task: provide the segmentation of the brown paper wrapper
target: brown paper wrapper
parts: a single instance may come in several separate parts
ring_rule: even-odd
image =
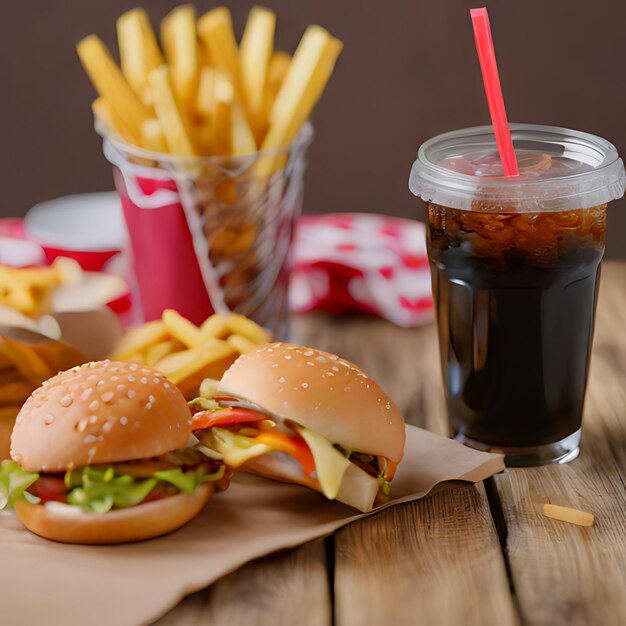
[[[236,475],[229,490],[215,496],[199,516],[182,529],[165,537],[137,544],[92,547],[57,544],[30,534],[11,513],[0,514],[0,599],[2,622],[25,625],[53,623],[65,626],[89,624],[94,626],[115,624],[119,626],[149,623],[168,611],[186,595],[203,588],[247,562],[278,550],[296,546],[330,533],[351,522],[391,506],[423,497],[440,484],[450,481],[480,481],[504,469],[503,457],[466,448],[458,443],[412,426],[407,426],[406,453],[393,484],[391,501],[369,514],[360,514],[340,503],[327,501],[319,494],[301,487],[282,484],[247,475]]]

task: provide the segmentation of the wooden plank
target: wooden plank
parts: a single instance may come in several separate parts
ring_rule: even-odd
[[[510,471],[495,478],[508,531],[506,550],[523,622],[529,626],[626,625],[626,423],[624,412],[626,405],[626,264],[608,264],[604,269],[598,309],[595,341],[583,428],[583,443],[580,457],[569,464]],[[593,513],[597,520],[592,528],[583,528],[545,518],[540,511],[546,502],[578,508]]]
[[[261,624],[312,626],[325,626],[331,623],[331,606],[326,565],[324,540],[320,540],[290,551],[282,552],[249,564],[205,590],[188,596],[176,607],[157,622],[157,626],[189,626],[202,624],[243,626]]]
[[[387,624],[437,626],[483,626],[487,624],[510,625],[518,623],[498,539],[482,485],[456,487],[417,502],[397,507],[343,529],[336,536],[335,591],[335,613],[337,626],[355,626]]]

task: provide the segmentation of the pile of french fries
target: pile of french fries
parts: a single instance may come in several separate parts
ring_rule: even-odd
[[[162,318],[131,329],[122,339],[111,356],[115,360],[131,361],[153,367],[167,376],[171,382],[177,385],[188,399],[196,397],[200,383],[205,378],[219,379],[239,355],[249,352],[270,339],[268,333],[256,323],[241,315],[235,314],[223,315],[213,314],[199,327],[169,308],[163,312]]]
[[[75,305],[79,310],[96,309],[126,293],[127,287],[123,280],[113,275],[97,272],[85,272],[75,260],[58,256],[50,267],[16,268],[6,265],[0,265],[0,326],[22,328],[43,334],[54,339],[60,339],[60,326],[50,314],[57,312],[72,310]]]
[[[43,268],[15,268],[5,265],[0,265],[0,306],[12,309],[23,315],[30,317],[37,317],[46,311],[53,290],[63,282],[63,276],[58,266]]]
[[[163,19],[160,25],[161,50],[145,10],[138,8],[124,14],[116,21],[121,68],[115,62],[103,42],[93,34],[78,43],[77,50],[82,63],[99,95],[93,104],[94,115],[107,129],[129,143],[150,151],[187,157],[198,155],[245,155],[261,150],[279,150],[289,147],[320,97],[329,79],[343,44],[320,26],[312,25],[307,28],[292,58],[287,52],[274,50],[275,14],[266,8],[255,7],[251,10],[240,44],[236,40],[230,11],[225,7],[218,7],[197,18],[193,5],[183,5],[176,8]],[[269,175],[280,166],[280,162],[265,160],[258,175]]]
[[[41,383],[62,370],[68,369],[83,362],[83,358],[78,351],[64,344],[38,336],[33,336],[28,332],[17,329],[0,329],[0,460],[9,457],[10,436],[18,413],[22,405],[30,395]]]

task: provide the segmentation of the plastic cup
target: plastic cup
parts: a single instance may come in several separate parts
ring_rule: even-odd
[[[427,242],[439,336],[442,369],[451,434],[467,445],[481,449],[503,451],[510,467],[570,461],[579,453],[583,407],[592,341],[600,267],[604,250],[607,203],[623,195],[626,179],[623,163],[613,145],[594,135],[555,127],[515,124],[510,126],[521,175],[504,177],[491,127],[470,128],[441,135],[422,144],[410,175],[410,189],[428,203],[429,220]]]
[[[301,211],[306,150],[312,138],[312,128],[307,124],[289,149],[270,153],[259,152],[238,157],[183,157],[147,152],[109,136],[97,124],[96,129],[104,136],[104,154],[114,167],[114,180],[119,193],[129,234],[136,285],[143,320],[157,319],[165,308],[173,308],[198,325],[214,312],[225,314],[232,311],[247,316],[271,331],[275,338],[283,338],[287,333],[288,289],[294,228]],[[258,164],[264,159],[281,160],[283,167],[269,178],[257,176]]]

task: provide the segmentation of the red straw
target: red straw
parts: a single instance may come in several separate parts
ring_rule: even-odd
[[[514,176],[519,174],[518,166],[509,128],[499,76],[487,9],[485,7],[470,10],[471,17],[473,24],[476,45],[489,109],[497,145],[505,176]]]

